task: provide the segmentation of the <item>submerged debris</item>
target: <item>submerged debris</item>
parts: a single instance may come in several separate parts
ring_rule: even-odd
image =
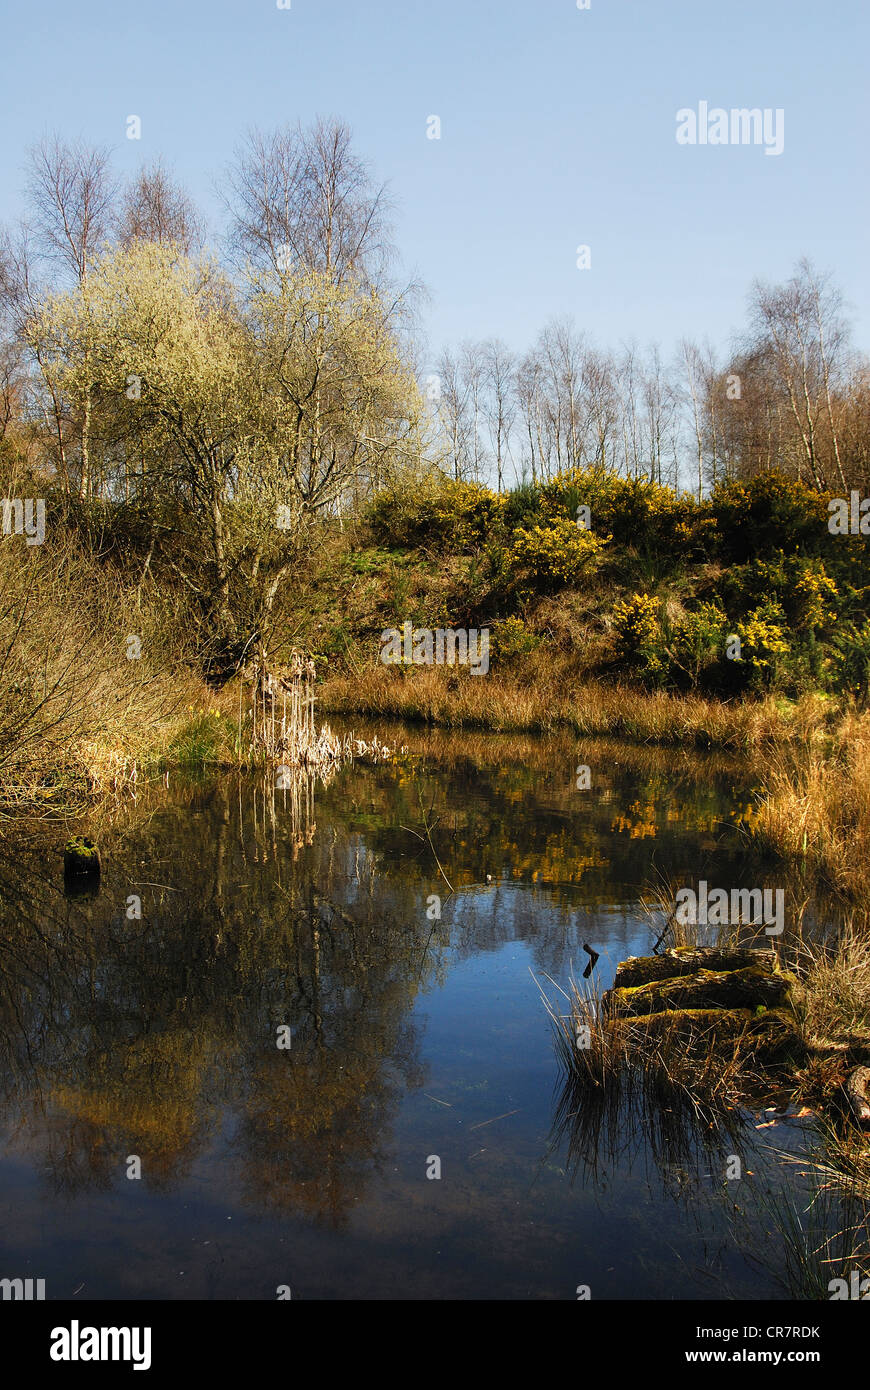
[[[92,839],[86,836],[76,836],[67,841],[64,851],[64,892],[67,897],[95,897],[99,891],[101,876],[101,865],[98,847]]]
[[[66,877],[95,879],[99,877],[101,870],[99,851],[94,841],[85,835],[68,839],[64,851],[64,873]]]

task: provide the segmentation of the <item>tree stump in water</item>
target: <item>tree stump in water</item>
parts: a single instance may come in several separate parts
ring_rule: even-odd
[[[64,879],[83,880],[93,882],[100,877],[101,867],[98,848],[90,837],[74,837],[67,841],[64,852]]]
[[[639,1045],[672,1037],[694,1055],[707,1054],[719,1048],[750,1055],[763,1064],[776,1062],[784,1056],[804,1053],[789,1000],[796,977],[780,969],[777,955],[771,950],[743,948],[675,948],[660,956],[629,958],[617,967],[614,985],[602,998],[602,1008],[610,1026],[627,1032]]]

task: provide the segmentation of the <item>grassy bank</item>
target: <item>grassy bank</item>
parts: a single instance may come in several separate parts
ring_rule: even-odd
[[[441,667],[426,667],[398,672],[374,665],[357,673],[330,676],[320,689],[320,708],[326,712],[399,719],[451,728],[476,728],[504,732],[544,732],[563,728],[582,736],[614,736],[663,744],[688,744],[701,748],[752,748],[795,740],[803,742],[816,736],[831,718],[829,702],[811,694],[794,701],[778,698],[727,702],[697,695],[682,695],[578,678],[573,665],[546,657],[526,666],[519,676],[497,672],[478,677]]]

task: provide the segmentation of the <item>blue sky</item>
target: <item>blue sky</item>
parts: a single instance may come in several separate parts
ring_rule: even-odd
[[[751,278],[784,279],[802,253],[833,272],[849,303],[858,345],[870,349],[867,53],[870,49],[870,8],[860,0],[660,0],[593,0],[584,12],[571,0],[299,0],[281,11],[273,0],[81,0],[25,6],[5,2],[0,157],[0,219],[19,213],[24,150],[46,130],[114,146],[121,173],[162,154],[216,223],[213,183],[243,130],[333,115],[348,121],[361,152],[398,201],[397,236],[405,266],[424,280],[431,295],[424,322],[434,355],[442,344],[497,334],[517,349],[528,344],[549,316],[568,313],[600,344],[659,339],[668,352],[683,333],[722,343],[741,322]],[[703,100],[712,106],[784,108],[785,148],[777,157],[756,146],[679,146],[675,112]],[[124,138],[129,114],[142,118],[142,140]],[[576,269],[576,247],[590,245],[592,269]],[[427,116],[442,120],[441,141],[426,139]]]

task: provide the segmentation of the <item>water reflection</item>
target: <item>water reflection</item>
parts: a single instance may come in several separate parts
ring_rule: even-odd
[[[90,1294],[102,1297],[125,1257],[122,1214],[131,1210],[127,1156],[140,1156],[151,1227],[137,1232],[145,1291],[168,1297],[160,1253],[195,1198],[218,1200],[236,1216],[292,1222],[295,1245],[312,1261],[310,1288],[320,1296],[561,1296],[579,1258],[598,1265],[603,1297],[613,1253],[591,1237],[600,1220],[589,1203],[604,1160],[621,1204],[641,1203],[646,1228],[631,1235],[631,1296],[657,1296],[649,1261],[668,1213],[637,1194],[626,1143],[639,1144],[665,1174],[706,1156],[707,1135],[674,1145],[674,1129],[634,1131],[618,1116],[577,1129],[559,1092],[551,1038],[533,976],[562,980],[585,960],[584,942],[601,953],[595,972],[605,987],[618,960],[650,945],[639,901],[654,876],[708,876],[736,884],[761,881],[738,832],[751,781],[733,762],[569,741],[409,734],[410,755],[398,765],[346,768],[324,783],[297,776],[285,790],[265,778],[231,777],[149,790],[134,805],[103,808],[91,827],[103,850],[102,887],[94,900],[64,896],[61,851],[68,829],[6,825],[0,852],[0,1092],[3,1144],[0,1192],[22,1184],[21,1223],[47,1215],[53,1234],[40,1237],[42,1265],[90,1264]],[[263,1238],[250,1233],[239,1247],[238,1268],[210,1274],[199,1295],[268,1297]],[[350,1255],[362,1229],[378,1231],[381,1266],[354,1268]],[[520,1238],[503,1213],[532,1203],[538,1228]],[[426,1231],[445,1255],[439,1270],[415,1248]],[[427,1183],[423,1160],[441,1153],[447,1181]],[[573,774],[578,761],[593,768],[593,789],[577,792]],[[119,1247],[96,1256],[88,1225]],[[11,1245],[26,1252],[28,1231],[21,1224]],[[289,1050],[275,1043],[283,1026],[292,1030]],[[556,1108],[556,1145],[547,1144]]]

